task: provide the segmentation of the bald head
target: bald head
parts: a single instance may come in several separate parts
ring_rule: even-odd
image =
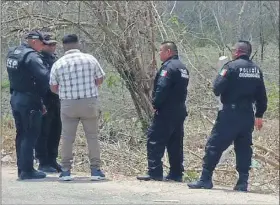
[[[252,47],[249,41],[245,41],[241,40],[239,41],[234,45],[233,52],[233,58],[235,59],[243,55],[250,57],[252,51]]]

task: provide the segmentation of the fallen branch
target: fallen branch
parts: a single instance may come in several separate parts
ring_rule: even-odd
[[[198,155],[190,150],[187,151],[187,152],[195,156],[201,160],[202,160],[202,157]]]
[[[153,200],[153,202],[174,202],[179,203],[179,200]]]
[[[260,155],[256,153],[254,153],[254,158],[257,159],[261,160],[261,161],[266,163],[274,167],[274,168],[279,170],[279,164],[275,162]]]
[[[273,156],[277,158],[278,161],[279,159],[279,155],[277,154],[273,151],[269,149],[258,144],[254,144],[254,148],[255,147],[264,151],[273,155]]]
[[[201,112],[201,114],[203,117],[205,119],[213,125],[215,124],[215,120],[211,120],[211,119]]]

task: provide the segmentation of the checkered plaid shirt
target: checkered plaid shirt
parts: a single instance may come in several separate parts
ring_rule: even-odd
[[[58,85],[59,95],[60,99],[77,99],[94,97],[98,96],[98,89],[94,80],[105,76],[105,74],[97,60],[92,55],[84,53],[77,49],[72,49],[67,51],[64,56],[59,59],[53,64],[50,75],[50,85]]]

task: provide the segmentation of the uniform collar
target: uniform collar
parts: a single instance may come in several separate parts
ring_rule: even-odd
[[[179,56],[178,55],[174,55],[170,57],[169,57],[166,61],[162,62],[162,65],[168,61],[172,59],[179,59]]]
[[[41,51],[41,54],[47,57],[53,57],[53,54],[50,53],[45,51]]]
[[[73,53],[78,53],[82,52],[78,49],[71,49],[67,51],[66,50],[65,55]]]
[[[249,60],[249,56],[245,55],[242,55],[238,57],[237,56],[236,60],[239,59]]]
[[[29,43],[23,42],[22,45],[26,47],[31,47],[27,44]]]
[[[33,49],[30,45],[29,46],[27,42],[23,42],[22,45],[27,48],[29,48],[34,50],[36,49]]]

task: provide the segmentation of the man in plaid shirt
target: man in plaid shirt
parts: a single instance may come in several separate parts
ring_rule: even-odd
[[[62,159],[61,163],[62,167],[61,179],[67,181],[71,180],[71,161],[73,157],[72,151],[78,124],[81,121],[87,139],[91,171],[91,180],[100,180],[105,179],[105,176],[100,169],[100,149],[98,139],[98,119],[99,115],[98,94],[98,86],[102,84],[105,74],[97,60],[91,54],[82,53],[79,49],[78,35],[72,34],[65,36],[62,41],[65,52],[65,55],[55,62],[51,70],[50,79],[50,86],[53,93],[58,93],[61,101],[62,138],[61,139],[62,143],[61,152]]]

